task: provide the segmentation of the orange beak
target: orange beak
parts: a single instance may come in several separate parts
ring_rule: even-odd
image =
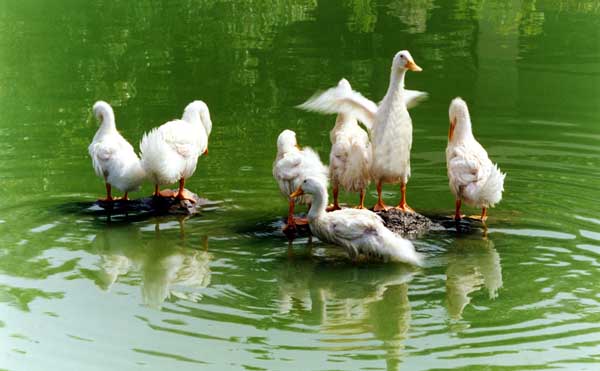
[[[207,147],[203,153],[203,155],[208,155],[208,149]]]
[[[453,135],[456,123],[456,119],[450,122],[450,123],[448,135],[448,139],[449,141],[452,140]]]
[[[288,196],[291,198],[295,198],[304,194],[304,192],[302,188],[301,187],[297,187],[299,188]]]
[[[419,72],[422,71],[422,68],[417,65],[414,61],[408,61],[405,67],[410,70],[415,72]]]

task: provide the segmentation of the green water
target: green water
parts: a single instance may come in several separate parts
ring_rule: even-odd
[[[343,370],[536,369],[597,370],[600,357],[600,7],[596,1],[369,1],[29,1],[0,2],[0,336],[0,370]],[[370,99],[378,100],[385,94],[392,55],[407,48],[424,71],[407,75],[408,87],[430,92],[430,99],[410,112],[415,126],[408,203],[418,211],[434,217],[452,214],[454,203],[447,184],[444,153],[448,124],[447,109],[450,99],[460,94],[470,105],[476,135],[507,175],[503,203],[491,210],[487,237],[476,224],[469,234],[440,229],[414,241],[427,258],[425,268],[415,271],[396,265],[352,265],[332,246],[300,237],[291,246],[278,230],[287,208],[271,175],[276,136],[286,127],[296,131],[301,144],[313,146],[327,160],[333,117],[306,113],[293,108],[317,90],[332,86],[343,76]],[[90,114],[93,102],[101,98],[114,106],[119,129],[136,146],[143,132],[181,114],[184,105],[197,98],[210,106],[213,123],[209,156],[202,158],[188,188],[218,203],[195,218],[122,219],[110,220],[87,209],[105,188],[94,174],[86,149],[98,125]],[[398,199],[397,187],[387,186],[386,199]],[[343,194],[342,201],[356,203],[356,196]],[[151,193],[148,183],[134,198]],[[366,202],[376,201],[373,186]]]

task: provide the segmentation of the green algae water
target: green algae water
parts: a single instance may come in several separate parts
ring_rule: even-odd
[[[597,370],[600,365],[600,6],[596,1],[335,0],[331,1],[26,1],[4,1],[0,5],[0,338],[0,370],[481,370]],[[417,270],[394,264],[350,264],[335,247],[304,237],[289,243],[279,231],[288,208],[271,176],[277,134],[286,127],[296,131],[300,144],[315,148],[327,160],[334,117],[303,112],[293,108],[317,91],[334,85],[342,77],[375,102],[386,92],[392,56],[400,49],[408,49],[424,72],[407,74],[407,87],[430,92],[430,99],[411,111],[414,131],[408,203],[419,212],[436,217],[453,214],[453,200],[447,185],[445,158],[450,98],[461,96],[469,103],[476,136],[507,175],[503,202],[490,211],[487,234],[476,224],[466,231],[442,228],[416,239],[415,246],[427,256],[425,268]],[[178,116],[194,98],[207,102],[214,124],[207,157],[202,157],[187,187],[215,203],[194,218],[109,218],[89,208],[105,187],[94,174],[86,148],[98,127],[90,106],[101,98],[114,106],[119,131],[137,148],[142,132]],[[398,200],[398,186],[385,186],[386,200]],[[146,184],[133,198],[150,194],[153,186]],[[354,204],[358,196],[344,193],[340,200]],[[376,201],[373,185],[366,199],[370,206]]]

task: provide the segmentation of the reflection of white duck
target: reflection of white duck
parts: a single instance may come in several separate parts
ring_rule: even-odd
[[[455,219],[461,219],[460,209],[462,200],[470,205],[482,208],[481,220],[485,221],[487,208],[492,207],[501,200],[505,175],[499,170],[498,166],[492,163],[486,151],[473,136],[471,122],[467,104],[460,98],[455,98],[451,103],[449,111],[450,124],[446,154],[447,166],[450,189],[456,198]]]
[[[360,256],[377,260],[403,262],[420,266],[422,258],[415,250],[413,245],[410,241],[396,235],[384,226],[381,218],[373,212],[363,209],[344,209],[330,212],[326,212],[326,208],[328,197],[325,184],[317,178],[307,177],[290,197],[296,197],[308,193],[314,197],[308,215],[308,221],[312,233],[320,239],[334,244],[343,247],[349,255],[351,259],[355,260]]]
[[[142,296],[145,304],[154,308],[159,308],[166,299],[171,295],[181,298],[194,300],[195,294],[189,294],[184,291],[174,289],[177,287],[185,287],[195,289],[207,287],[210,283],[211,275],[209,265],[211,257],[209,252],[186,249],[176,249],[170,254],[161,257],[153,256],[148,256],[143,265],[143,279]]]
[[[333,189],[333,205],[330,210],[340,210],[338,200],[339,188],[340,184],[346,192],[360,192],[359,210],[364,207],[365,190],[370,182],[370,171],[372,152],[368,133],[358,125],[357,119],[349,113],[339,113],[334,128],[329,132],[332,145],[330,154],[329,171]],[[341,96],[353,94],[350,84],[346,79],[341,79],[337,86],[310,100],[299,107],[311,110],[314,106],[317,111],[321,101],[330,101],[332,96]],[[361,100],[364,105],[371,106],[371,111],[376,111],[377,107],[374,103],[356,93],[355,98]]]
[[[413,211],[406,203],[406,184],[410,175],[410,151],[412,143],[412,123],[408,109],[426,97],[426,93],[404,89],[404,78],[407,70],[418,71],[423,70],[415,62],[408,51],[399,51],[393,59],[389,86],[386,94],[378,107],[371,103],[359,94],[351,91],[344,94],[326,94],[332,90],[312,98],[300,107],[326,113],[346,113],[356,117],[368,127],[372,127],[371,136],[373,154],[371,170],[371,178],[377,182],[378,201],[374,208],[375,212],[388,208],[383,202],[381,193],[383,183],[401,183],[401,199],[398,207],[403,211]]]
[[[322,332],[327,334],[331,341],[331,335],[338,335],[348,341],[347,335],[353,335],[362,340],[364,334],[372,334],[384,343],[383,349],[388,353],[388,359],[395,360],[399,358],[410,326],[411,311],[408,296],[408,284],[416,273],[408,267],[401,265],[389,265],[364,269],[353,266],[325,266],[321,270],[319,265],[311,261],[302,260],[285,263],[278,278],[280,297],[280,313],[299,317],[311,326],[319,326]],[[357,351],[357,347],[353,343],[352,348]]]
[[[100,122],[100,126],[88,148],[92,161],[94,169],[97,175],[104,178],[106,187],[107,197],[101,201],[114,201],[111,191],[113,186],[124,192],[123,200],[128,200],[128,192],[139,189],[140,186],[145,178],[145,174],[139,159],[130,143],[117,131],[113,109],[107,102],[99,101],[94,104],[93,109],[95,115]]]
[[[469,294],[479,290],[484,286],[488,291],[489,299],[495,299],[498,295],[498,290],[503,286],[502,275],[499,253],[495,250],[492,240],[458,240],[448,258],[448,266],[446,272],[446,284],[448,304],[448,310],[451,318],[456,319],[461,318],[464,309],[470,302]]]
[[[192,176],[196,169],[198,157],[208,152],[208,138],[212,129],[212,123],[207,105],[201,101],[194,101],[185,108],[182,119],[170,121],[144,134],[140,144],[141,156],[141,162],[149,177],[155,185],[154,196],[173,196],[170,191],[159,192],[160,185],[170,184],[179,181],[179,188],[175,198],[188,200],[195,202],[193,198],[184,190],[185,180]]]
[[[295,132],[289,130],[285,130],[279,134],[277,142],[277,155],[273,165],[273,175],[278,184],[282,195],[288,199],[289,203],[289,209],[287,223],[285,229],[294,229],[296,224],[299,220],[295,219],[293,215],[296,203],[305,204],[309,204],[312,198],[310,196],[296,197],[292,198],[290,195],[302,182],[308,176],[316,177],[326,184],[328,179],[328,170],[322,163],[318,155],[313,149],[306,147],[301,149],[298,145]]]
[[[199,294],[197,289],[207,287],[210,283],[211,278],[210,263],[212,257],[209,252],[181,247],[171,247],[165,246],[164,240],[157,236],[148,243],[144,243],[139,234],[139,229],[125,228],[106,229],[95,237],[93,245],[98,252],[101,260],[100,264],[101,272],[99,285],[108,290],[120,277],[142,272],[142,296],[144,303],[153,308],[159,308],[165,300],[171,296],[194,301]]]

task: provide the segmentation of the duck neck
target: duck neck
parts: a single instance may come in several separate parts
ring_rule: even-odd
[[[310,222],[319,218],[326,213],[326,206],[328,202],[328,197],[327,190],[322,186],[318,191],[312,195],[312,201],[310,209],[307,216],[309,221]]]
[[[463,143],[475,140],[472,131],[472,126],[470,118],[468,112],[464,113],[460,113],[457,118],[457,123],[455,128],[452,140],[455,143]]]
[[[404,84],[406,69],[401,69],[393,68],[391,72],[390,79],[390,83],[386,94],[386,98],[390,99],[393,101],[395,101],[402,98],[404,94]]]
[[[336,133],[343,130],[348,128],[357,123],[356,119],[350,115],[342,113],[341,113],[337,116],[335,125],[333,131]]]
[[[97,135],[103,135],[110,134],[116,132],[117,132],[114,114],[112,111],[105,111],[101,113],[102,120]]]
[[[182,120],[186,121],[195,125],[199,129],[201,128],[205,130],[207,135],[210,135],[212,128],[212,124],[209,113],[205,110],[199,109],[186,109],[182,117]]]

